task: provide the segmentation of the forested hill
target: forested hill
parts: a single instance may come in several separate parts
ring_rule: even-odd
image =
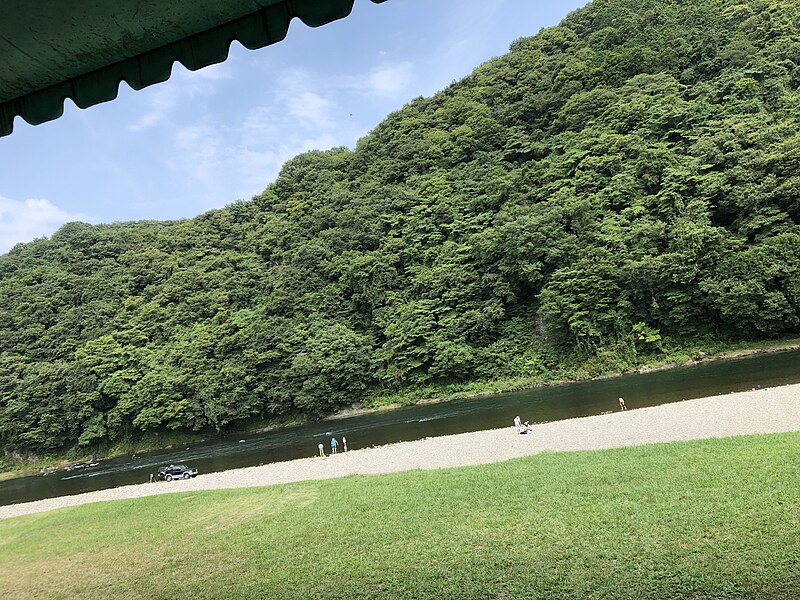
[[[800,3],[796,0],[597,0],[557,26],[513,43],[509,54],[490,61],[434,97],[417,99],[386,119],[354,148],[305,153],[286,163],[278,179],[256,198],[185,221],[102,225],[68,224],[50,238],[18,246],[0,260],[0,446],[42,452],[79,445],[89,447],[159,429],[200,430],[235,426],[248,418],[290,414],[320,415],[377,395],[456,382],[520,376],[548,378],[567,363],[592,375],[703,340],[748,340],[797,334],[800,329]]]

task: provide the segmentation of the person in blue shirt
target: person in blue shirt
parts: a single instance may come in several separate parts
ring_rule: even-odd
[[[337,449],[338,443],[335,437],[331,439],[331,450],[332,454],[336,454],[337,453]]]

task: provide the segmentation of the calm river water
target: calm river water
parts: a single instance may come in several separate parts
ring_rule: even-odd
[[[610,379],[567,384],[533,390],[437,404],[422,405],[328,421],[322,421],[260,434],[240,434],[183,448],[154,451],[140,455],[103,460],[93,466],[0,482],[0,505],[10,504],[131,484],[147,482],[149,474],[161,465],[186,463],[204,473],[311,456],[317,454],[317,444],[323,442],[329,451],[330,436],[347,437],[349,449],[506,426],[511,426],[515,414],[534,423],[600,414],[617,408],[617,397],[624,396],[628,408],[633,409],[700,397],[800,382],[800,351],[789,351],[709,363],[641,374],[632,374]]]

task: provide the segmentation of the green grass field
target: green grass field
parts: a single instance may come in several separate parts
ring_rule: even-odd
[[[495,465],[372,477],[357,477],[253,489],[173,494],[90,505],[0,521],[0,596],[4,598],[348,598],[643,598],[756,598],[795,599],[800,597],[800,432],[582,453],[545,454]]]

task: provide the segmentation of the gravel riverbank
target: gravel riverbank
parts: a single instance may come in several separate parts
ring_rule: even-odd
[[[0,507],[0,519],[93,502],[140,497],[163,493],[260,486],[306,480],[317,480],[353,475],[370,475],[422,469],[432,469],[491,463],[548,451],[592,450],[664,442],[753,434],[800,431],[800,384],[704,398],[663,405],[614,413],[535,425],[532,435],[516,435],[512,427],[439,437],[351,451],[333,456],[308,458],[201,475],[194,480],[135,485]],[[535,415],[523,415],[522,419],[535,419]],[[510,424],[515,415],[508,415]]]

